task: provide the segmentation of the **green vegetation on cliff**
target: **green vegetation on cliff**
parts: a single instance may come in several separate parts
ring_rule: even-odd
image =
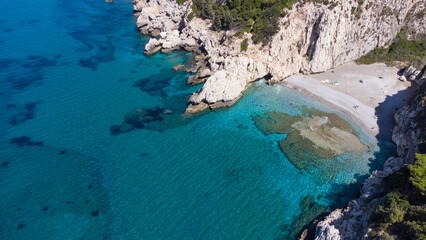
[[[419,40],[408,40],[406,36],[402,33],[400,33],[389,47],[383,48],[384,47],[374,49],[364,56],[356,60],[356,63],[361,64],[370,64],[378,62],[383,62],[389,65],[393,65],[397,61],[406,63],[403,65],[411,65],[417,68],[423,67],[426,63],[426,37],[424,36]]]
[[[384,203],[380,205],[372,215],[369,221],[373,229],[368,235],[373,238],[378,237],[382,239],[426,239],[426,156],[425,145],[426,123],[425,112],[422,110],[414,120],[421,131],[419,138],[419,153],[416,154],[416,163],[408,165],[393,173],[383,179],[384,185],[384,193],[385,199]],[[419,88],[419,94],[411,104],[418,104],[424,107],[426,98],[425,91],[426,83]]]
[[[248,47],[248,39],[247,38],[245,39],[241,42],[241,51],[246,51]]]
[[[237,31],[235,35],[239,36],[246,32],[252,33],[252,39],[254,43],[261,43],[265,46],[279,30],[279,18],[286,16],[286,9],[292,9],[294,4],[298,2],[302,3],[311,2],[315,4],[321,4],[328,5],[331,10],[338,5],[338,1],[324,0],[226,0],[193,0],[192,11],[188,16],[188,20],[192,20],[194,16],[212,20],[212,26],[216,31],[233,29]],[[181,4],[188,0],[176,0]]]
[[[413,186],[417,188],[423,196],[426,196],[426,154],[418,154],[416,155],[417,163],[412,165],[408,166],[409,169],[411,174],[409,179],[413,185]]]
[[[229,0],[222,4],[218,4],[216,1],[210,0],[193,0],[196,9],[193,8],[193,12],[198,16],[205,19],[211,19],[213,28],[216,30],[228,30],[235,27],[244,31],[250,31],[253,35],[252,40],[256,43],[262,42],[264,44],[270,41],[271,37],[278,31],[278,27],[279,17],[281,17],[285,14],[284,9],[291,9],[296,0]]]

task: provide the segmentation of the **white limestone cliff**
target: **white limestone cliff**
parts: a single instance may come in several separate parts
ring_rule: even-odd
[[[246,34],[243,38],[230,37],[236,32],[230,31],[224,31],[218,32],[211,29],[211,22],[194,17],[190,22],[187,17],[191,12],[191,0],[179,5],[175,0],[134,0],[134,12],[138,15],[137,24],[142,34],[150,34],[158,38],[152,38],[146,46],[145,53],[150,54],[160,51],[167,53],[176,49],[183,48],[189,51],[194,51],[198,50],[206,54],[207,66],[213,74],[206,79],[206,83],[202,90],[190,99],[191,107],[203,102],[210,105],[216,103],[232,103],[239,98],[250,82],[254,81],[267,75],[271,76],[270,82],[277,82],[292,74],[321,72],[358,58],[376,47],[380,47],[390,43],[405,24],[409,22],[421,33],[425,29],[424,20],[413,17],[408,21],[405,16],[411,10],[414,15],[425,5],[426,0],[382,0],[378,1],[366,0],[361,4],[357,1],[346,0],[338,1],[336,6],[310,3],[296,4],[280,21],[280,29],[267,46],[255,45],[250,39],[250,34]],[[240,51],[240,44],[244,38],[249,38],[249,45],[247,51]]]
[[[359,198],[352,200],[344,210],[340,209],[334,211],[330,214],[322,221],[317,224],[315,240],[361,239],[368,238],[367,234],[370,230],[369,219],[371,215],[376,209],[379,204],[383,203],[385,197],[382,193],[383,189],[383,178],[400,169],[407,164],[413,164],[415,160],[415,153],[419,151],[418,145],[421,140],[421,128],[414,119],[424,117],[425,107],[421,100],[424,96],[424,91],[423,94],[418,95],[412,103],[405,106],[395,114],[396,125],[393,130],[392,139],[397,146],[397,151],[398,157],[390,157],[385,163],[382,171],[374,171],[370,177],[364,181]],[[413,78],[418,88],[426,83],[426,78],[416,73],[411,66],[404,73],[407,78]],[[414,71],[407,71],[411,69]]]

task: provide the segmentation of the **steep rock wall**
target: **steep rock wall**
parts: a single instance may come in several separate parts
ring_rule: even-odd
[[[207,56],[206,63],[202,68],[208,68],[212,73],[202,90],[190,98],[191,108],[201,109],[195,105],[202,104],[210,105],[220,102],[225,103],[232,103],[239,98],[250,82],[268,75],[271,82],[280,81],[293,74],[321,72],[356,59],[377,47],[384,46],[392,41],[407,21],[405,17],[413,6],[425,5],[426,0],[372,0],[360,1],[342,0],[335,6],[311,3],[295,4],[292,10],[288,10],[286,16],[280,19],[280,29],[267,46],[255,45],[250,39],[250,34],[246,33],[244,37],[240,39],[232,36],[236,31],[223,31],[219,32],[212,30],[210,21],[197,18],[188,21],[188,16],[192,11],[191,6],[192,2],[188,1],[183,4],[178,4],[173,0],[134,0],[134,11],[138,16],[137,25],[143,34],[150,34],[157,37],[150,40],[145,49],[145,54],[152,54],[158,51],[169,52],[179,48],[183,48],[190,51],[201,51]],[[424,31],[423,19],[412,18],[410,23],[417,32]],[[240,45],[244,38],[249,38],[249,45],[247,51],[240,51]]]
[[[385,196],[383,196],[383,178],[400,169],[407,164],[413,164],[415,161],[415,153],[419,151],[418,145],[421,140],[421,130],[417,123],[416,119],[420,119],[425,117],[425,108],[424,101],[425,93],[421,92],[413,101],[405,106],[395,114],[396,125],[393,130],[392,140],[397,146],[397,151],[398,157],[391,157],[385,162],[383,171],[374,171],[370,177],[366,179],[360,193],[360,197],[351,201],[344,210],[340,209],[334,211],[316,226],[315,240],[362,239],[367,238],[367,234],[369,230],[369,224],[368,220],[379,204],[383,203]],[[426,80],[421,74],[411,73],[406,78],[410,78],[413,74],[418,89],[424,88]]]

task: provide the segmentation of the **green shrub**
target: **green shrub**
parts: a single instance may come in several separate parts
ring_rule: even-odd
[[[380,237],[386,240],[388,226],[392,226],[392,235],[396,234],[398,239],[425,239],[426,235],[426,210],[424,206],[426,198],[418,197],[419,195],[414,189],[424,186],[426,173],[425,166],[426,159],[425,154],[416,154],[417,163],[401,169],[384,178],[385,192],[392,191],[386,195],[386,199],[384,203],[377,208],[375,212],[371,216],[369,222],[373,224],[373,231],[369,232],[370,237]]]
[[[250,31],[252,34],[252,40],[256,43],[260,43],[267,44],[278,30],[279,17],[284,15],[283,9],[291,9],[294,2],[294,0],[229,0],[222,4],[218,4],[212,0],[193,0],[194,5],[199,9],[199,14],[193,10],[195,15],[205,19],[211,19],[213,28],[218,31],[223,30],[228,30],[234,27],[243,27],[242,33],[240,30],[234,35],[241,35],[245,31]]]
[[[422,40],[408,40],[404,34],[400,32],[390,47],[386,48],[376,48],[374,49],[364,56],[356,60],[356,63],[361,64],[370,64],[378,62],[383,62],[387,64],[392,65],[396,61],[406,62],[408,65],[412,65],[418,68],[422,68],[426,59],[426,37],[423,37]]]
[[[248,47],[248,39],[247,38],[245,39],[241,42],[241,51],[246,51]]]
[[[375,222],[375,228],[382,231],[386,230],[388,226],[395,223],[402,222],[407,211],[410,207],[410,203],[407,201],[401,198],[401,194],[397,191],[395,191],[388,194],[386,200],[384,204],[379,206],[377,210],[371,215],[370,221]]]
[[[187,20],[190,21],[194,18],[194,12],[191,12],[191,13],[187,15]]]
[[[176,0],[176,1],[178,4],[182,4],[187,1],[189,0]]]
[[[409,171],[410,169],[411,176],[409,179],[416,188],[420,191],[423,196],[426,196],[426,154],[416,154],[417,163],[409,166]]]
[[[423,19],[425,15],[425,10],[424,9],[416,13],[416,17],[419,19]]]
[[[404,167],[399,170],[387,176],[383,179],[384,185],[384,190],[385,192],[398,191],[402,192],[403,188],[407,184],[410,173],[409,169],[406,167]]]

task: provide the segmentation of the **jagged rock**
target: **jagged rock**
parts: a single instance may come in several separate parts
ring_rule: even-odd
[[[334,211],[317,225],[315,239],[319,239],[323,240],[330,239],[358,239],[362,238],[371,230],[369,224],[368,220],[379,204],[383,202],[385,198],[383,195],[383,178],[400,169],[406,164],[413,164],[415,160],[415,153],[419,151],[418,147],[419,143],[423,139],[419,136],[421,130],[414,119],[425,119],[425,107],[421,100],[424,96],[424,92],[415,98],[414,103],[406,105],[395,114],[395,120],[397,124],[393,129],[392,140],[397,146],[397,151],[398,157],[390,157],[385,163],[382,171],[374,171],[370,177],[366,179],[360,193],[360,197],[350,202],[344,211],[338,210]],[[407,68],[404,73],[411,76],[417,70],[413,68]],[[417,85],[420,89],[423,85]],[[425,84],[423,79],[421,84]]]
[[[206,68],[202,70],[199,75],[200,78],[204,78],[212,75],[211,71],[209,70],[211,69]]]
[[[405,17],[410,9],[415,7],[419,9],[423,8],[424,0],[387,0],[375,1],[367,8],[367,2],[360,6],[363,10],[357,17],[351,9],[359,7],[357,1],[345,0],[339,1],[337,6],[333,8],[327,5],[310,3],[297,3],[279,22],[279,30],[268,45],[263,47],[252,42],[249,33],[243,37],[249,39],[248,51],[240,52],[240,46],[243,39],[228,38],[233,35],[232,31],[228,32],[219,32],[211,30],[211,21],[197,18],[188,21],[186,17],[192,10],[190,6],[193,1],[187,1],[181,5],[172,0],[135,0],[134,7],[135,12],[141,12],[136,23],[143,34],[157,34],[161,37],[155,45],[147,44],[146,52],[151,53],[159,50],[157,45],[161,45],[162,51],[167,53],[179,48],[194,51],[198,49],[207,55],[211,75],[207,80],[200,96],[207,98],[210,105],[213,98],[219,101],[230,96],[239,97],[241,92],[245,90],[249,83],[270,74],[270,82],[277,82],[292,74],[321,72],[358,58],[376,47],[384,46],[393,39],[404,24],[408,24]],[[425,26],[421,24],[424,20],[412,17],[410,23],[423,33]],[[236,85],[224,93],[217,87],[212,87],[217,81],[221,86]],[[216,75],[217,71],[225,71],[227,77],[219,81]],[[233,64],[243,58],[249,61],[251,65]],[[387,9],[391,10],[392,14],[382,14]],[[241,80],[239,72],[245,73]],[[421,10],[413,10],[415,14]],[[167,35],[160,34],[167,31]],[[232,89],[237,92],[231,94]]]
[[[189,76],[187,80],[187,84],[192,85],[197,85],[202,83],[205,82],[206,79],[204,78],[200,78],[196,75],[193,75]]]
[[[192,114],[196,113],[201,112],[209,108],[208,104],[207,104],[203,102],[200,103],[195,105],[194,104],[190,104],[187,108],[185,112],[186,113]]]
[[[168,109],[164,110],[163,113],[164,115],[168,115],[173,114],[173,111],[172,111]]]
[[[334,211],[327,217],[327,219],[318,223],[316,233],[317,238],[315,239],[322,240],[340,240],[340,232],[332,225],[331,225],[334,220],[340,218],[342,214],[341,213],[342,209],[338,209]]]
[[[147,55],[151,55],[156,53],[161,50],[161,46],[158,40],[154,38],[151,38],[147,44],[145,46],[145,52],[143,52]]]
[[[426,18],[424,17],[424,13],[426,5],[425,1],[420,1],[416,3],[415,3],[408,12],[404,23],[404,30],[409,40],[410,39],[414,39],[421,40],[422,36],[423,38],[426,31]]]
[[[157,41],[149,42],[144,49],[147,54],[162,50],[166,52],[181,48],[191,51],[199,51],[206,55],[211,73],[201,91],[192,95],[186,113],[196,113],[211,108],[227,106],[236,102],[249,83],[266,76],[270,77],[270,82],[276,82],[296,73],[310,73],[321,72],[359,58],[375,48],[385,46],[394,39],[401,28],[405,27],[410,38],[415,38],[425,33],[425,18],[406,18],[408,11],[411,15],[419,13],[424,9],[426,0],[395,0],[365,1],[363,5],[357,6],[361,1],[344,0],[338,1],[338,6],[334,7],[309,2],[304,4],[298,3],[279,21],[279,31],[266,46],[257,45],[252,42],[250,33],[243,36],[249,40],[248,51],[240,52],[241,39],[227,40],[231,33],[212,31],[210,21],[197,18],[188,21],[186,16],[191,13],[191,0],[179,5],[175,0],[134,0],[134,11],[138,13],[137,25],[142,34],[149,34],[161,37]],[[368,230],[368,219],[374,209],[384,198],[380,196],[381,190],[382,178],[388,175],[403,164],[413,163],[418,132],[413,120],[424,107],[411,108],[407,105],[397,113],[395,118],[398,124],[393,131],[393,141],[397,144],[398,158],[389,158],[383,171],[375,171],[365,182],[359,198],[350,202],[344,211],[336,210],[317,226],[316,239],[355,239],[362,238]],[[426,81],[413,68],[407,68],[403,75],[409,81],[415,80],[418,86]],[[362,12],[357,16],[352,11],[358,7],[362,7]],[[365,7],[371,2],[370,8]]]
[[[403,75],[408,78],[417,70],[412,66],[407,67],[405,70],[404,68]]]
[[[173,66],[173,71],[179,71],[183,69],[184,67],[184,65],[182,64],[177,64]]]

